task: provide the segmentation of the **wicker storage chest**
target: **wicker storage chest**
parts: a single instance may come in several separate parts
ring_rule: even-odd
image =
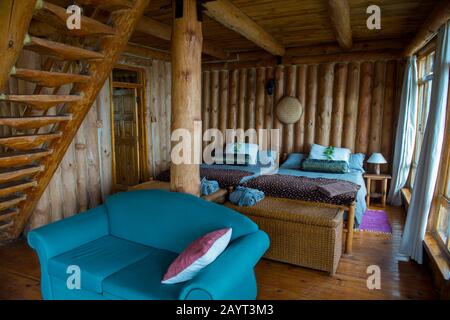
[[[270,236],[271,245],[265,256],[265,258],[328,272],[331,274],[335,274],[342,252],[343,209],[304,205],[300,204],[295,200],[267,197],[253,207],[239,207],[229,202],[225,205],[251,218],[264,231]]]

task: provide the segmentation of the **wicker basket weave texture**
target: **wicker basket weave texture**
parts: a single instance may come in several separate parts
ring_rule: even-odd
[[[296,204],[291,200],[267,197],[253,207],[239,207],[227,202],[227,206],[246,215],[256,223],[260,228],[268,234],[271,240],[271,245],[265,256],[266,258],[278,261],[328,272],[331,274],[335,274],[341,255],[342,249],[343,213],[341,209],[332,208],[314,207]]]

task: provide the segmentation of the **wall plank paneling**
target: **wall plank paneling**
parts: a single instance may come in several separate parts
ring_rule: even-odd
[[[392,157],[392,150],[398,111],[402,75],[404,66],[400,61],[373,61],[342,63],[331,63],[248,68],[229,70],[209,70],[203,72],[203,87],[202,115],[204,120],[211,119],[203,128],[215,127],[223,131],[225,122],[228,128],[276,128],[280,129],[280,144],[282,152],[308,152],[313,143],[350,148],[353,152],[372,153],[380,150],[389,162]],[[299,121],[291,125],[282,124],[276,117],[274,109],[277,102],[285,96],[296,96],[305,108]],[[266,86],[269,79],[275,79],[274,95],[267,95]],[[215,120],[217,107],[220,111],[219,120]],[[226,116],[224,110],[224,101],[228,101]]]

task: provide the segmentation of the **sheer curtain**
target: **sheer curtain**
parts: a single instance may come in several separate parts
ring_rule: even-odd
[[[434,76],[431,95],[430,109],[425,130],[423,144],[421,149],[415,181],[401,245],[400,252],[410,257],[419,263],[422,263],[423,247],[422,243],[425,235],[428,217],[437,177],[440,159],[445,126],[445,117],[447,102],[449,79],[450,57],[450,38],[449,22],[439,29],[434,70]]]
[[[408,178],[414,150],[411,146],[414,146],[416,134],[417,112],[417,102],[418,82],[416,56],[411,56],[408,61],[405,70],[401,99],[399,118],[396,134],[394,156],[392,166],[392,178],[388,198],[388,202],[393,205],[397,206],[401,206],[401,190],[405,185]]]

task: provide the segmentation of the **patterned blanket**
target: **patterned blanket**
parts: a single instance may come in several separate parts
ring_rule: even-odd
[[[200,168],[200,176],[202,180],[205,176],[207,180],[213,180],[219,183],[220,188],[224,189],[228,189],[230,187],[236,187],[244,177],[254,175],[250,172],[243,171],[237,170],[204,168]],[[156,178],[156,180],[167,182],[171,181],[170,180],[170,170],[166,170],[159,174]]]
[[[328,203],[336,205],[343,205],[347,206],[351,204],[356,200],[356,196],[360,186],[357,184],[350,182],[336,179],[316,178],[311,178],[299,176],[294,176],[275,174],[277,175],[262,175],[249,180],[241,185],[247,187],[257,189],[264,192],[266,196],[268,196],[314,202]],[[347,183],[348,184],[346,189],[350,188],[353,191],[340,194],[333,197],[329,197],[319,190],[320,186],[336,183]]]

